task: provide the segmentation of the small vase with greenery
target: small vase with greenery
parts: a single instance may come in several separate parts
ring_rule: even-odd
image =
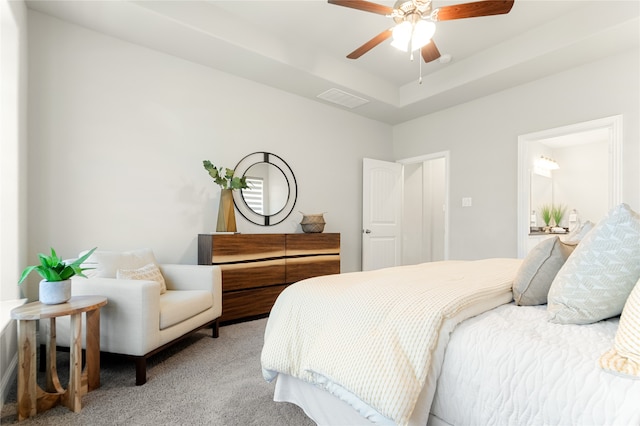
[[[551,213],[553,217],[555,224],[556,227],[561,227],[561,222],[565,214],[566,210],[567,207],[563,205],[554,205]]]
[[[235,218],[235,214],[232,191],[238,189],[245,189],[249,187],[246,181],[246,176],[239,177],[234,175],[235,170],[222,167],[217,168],[209,160],[204,160],[203,165],[205,169],[214,180],[222,189],[216,229],[217,232],[236,232],[237,230]]]
[[[545,205],[542,205],[540,210],[541,214],[541,216],[545,224],[545,228],[549,228],[551,222],[552,214],[552,205],[547,204],[543,204]]]
[[[29,274],[34,271],[38,272],[43,279],[40,283],[40,293],[39,297],[41,302],[47,304],[56,304],[63,303],[69,300],[71,296],[71,278],[76,275],[86,278],[83,271],[93,268],[84,268],[80,265],[97,249],[93,248],[81,257],[70,262],[61,259],[57,254],[53,248],[51,248],[51,256],[39,253],[40,264],[29,266],[24,269],[18,282],[18,285],[22,284]]]

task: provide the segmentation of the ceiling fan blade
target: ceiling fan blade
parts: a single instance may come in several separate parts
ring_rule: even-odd
[[[432,38],[430,42],[421,48],[421,53],[422,57],[426,63],[433,61],[439,58],[441,55]]]
[[[362,0],[328,0],[328,3],[341,6],[352,8],[360,10],[379,14],[384,15],[388,15],[393,12],[393,8],[378,4]]]
[[[498,1],[488,0],[486,1],[478,1],[470,3],[460,4],[448,6],[444,6],[435,10],[432,14],[435,18],[434,20],[441,21],[451,20],[475,17],[497,15],[509,13],[513,6],[515,0],[502,0]]]
[[[363,55],[376,46],[387,39],[392,35],[392,32],[389,28],[376,36],[352,52],[346,58],[352,59],[356,59]]]

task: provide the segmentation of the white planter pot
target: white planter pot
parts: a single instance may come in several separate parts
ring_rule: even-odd
[[[48,304],[58,304],[67,302],[71,297],[71,279],[63,281],[55,282],[50,282],[46,280],[41,280],[39,286],[39,299],[41,303]]]

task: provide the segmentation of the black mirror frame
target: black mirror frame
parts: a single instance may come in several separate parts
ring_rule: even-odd
[[[288,196],[287,201],[281,210],[274,214],[270,215],[264,215],[254,212],[247,204],[243,197],[242,190],[237,190],[233,191],[233,197],[235,206],[242,216],[252,223],[263,226],[270,226],[278,224],[285,220],[289,216],[293,210],[297,199],[297,183],[293,172],[287,163],[280,157],[274,154],[266,152],[256,152],[246,156],[239,161],[235,168],[235,176],[243,176],[247,172],[249,168],[258,163],[268,163],[278,168],[283,174],[288,186]]]

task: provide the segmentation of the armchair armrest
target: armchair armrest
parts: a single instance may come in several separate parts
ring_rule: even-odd
[[[160,284],[154,281],[101,278],[96,277],[87,279],[76,277],[72,279],[72,295],[101,295],[107,297],[108,303],[101,310],[101,351],[132,355],[143,355],[158,346],[160,341],[159,328],[160,294]]]
[[[175,264],[161,264],[159,267],[167,285],[167,290],[206,290],[215,293],[215,289],[219,284],[221,289],[221,270],[219,266],[211,265],[197,265]]]

